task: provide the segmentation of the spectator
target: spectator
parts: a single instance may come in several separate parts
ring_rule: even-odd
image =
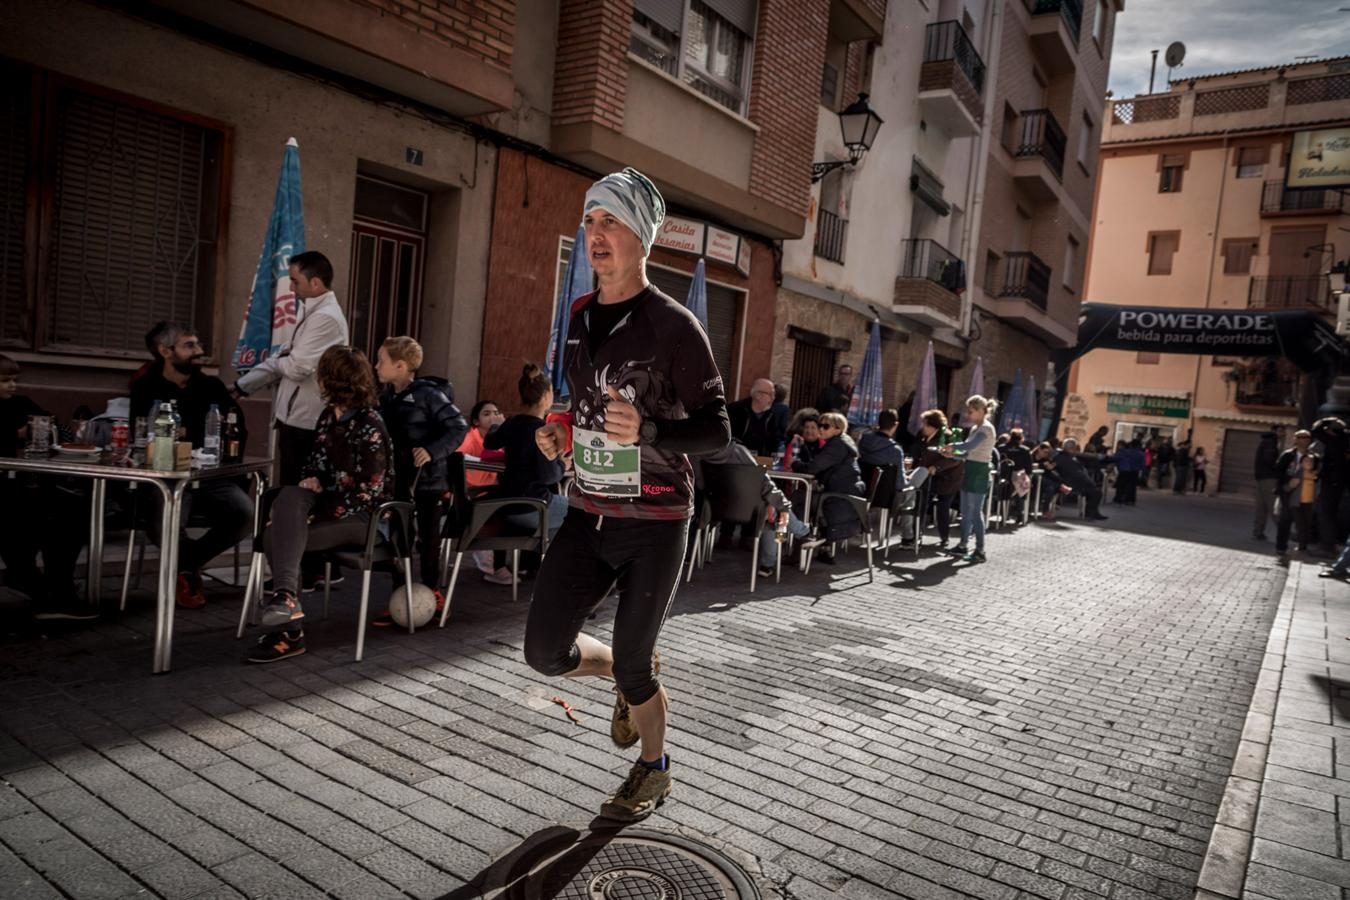
[[[260,616],[262,626],[279,629],[264,634],[248,657],[250,662],[269,663],[304,653],[303,609],[298,599],[301,557],[306,553],[365,542],[370,521],[381,503],[391,498],[393,486],[393,447],[378,408],[371,366],[362,352],[335,345],[322,353],[315,370],[318,387],[328,404],[317,420],[313,447],[302,469],[300,484],[282,487],[273,505],[263,544],[273,572],[273,591]]]
[[[194,448],[204,447],[206,420],[212,406],[216,407],[222,423],[230,412],[236,413],[242,442],[246,435],[242,412],[221,379],[201,372],[206,352],[193,328],[172,322],[156,332],[160,363],[132,383],[129,413],[132,418],[149,417],[154,404],[172,401],[181,419],[186,438]],[[182,504],[183,532],[180,537],[175,597],[178,606],[189,609],[201,608],[206,602],[201,571],[212,559],[234,546],[251,533],[254,503],[237,482],[224,479],[206,480],[184,493]],[[187,535],[186,528],[192,509],[204,514],[209,525],[205,534],[195,539]],[[163,546],[159,515],[150,517],[150,534]],[[162,506],[162,497],[155,491],[155,506]]]
[[[819,432],[819,413],[813,408],[807,407],[797,412],[790,423],[788,431],[788,442],[782,464],[785,470],[790,470],[795,459],[809,459],[823,444]]]
[[[824,491],[862,496],[864,489],[857,459],[858,449],[847,433],[848,422],[842,414],[831,412],[821,415],[819,432],[826,443],[808,460],[798,459],[793,462],[794,471],[814,475]],[[821,505],[822,536],[831,543],[846,540],[861,532],[863,526],[857,519],[848,503],[841,499],[830,499]],[[835,559],[832,552],[821,557],[823,563],[832,563]]]
[[[1086,444],[1085,452],[1096,454],[1105,454],[1107,451],[1107,435],[1109,430],[1107,426],[1101,426],[1091,435]]]
[[[1024,431],[1020,428],[1012,428],[1009,432],[1007,445],[1001,449],[1002,454],[1012,462],[1015,469],[1029,474],[1033,466],[1030,450],[1026,447]]]
[[[466,458],[471,457],[477,459],[501,459],[505,455],[499,450],[486,450],[484,445],[485,437],[506,420],[498,405],[491,400],[481,400],[471,408],[469,420],[470,428],[460,446],[459,450]],[[466,470],[465,475],[466,484],[471,492],[477,489],[487,489],[497,484],[498,479],[496,473],[477,470]]]
[[[399,498],[414,501],[418,536],[420,581],[435,592],[439,582],[440,516],[444,497],[448,489],[448,459],[460,446],[469,429],[466,421],[454,403],[452,385],[445,379],[419,375],[424,356],[421,345],[410,336],[388,337],[377,351],[376,373],[382,388],[378,406],[394,447],[395,488]],[[388,624],[382,615],[375,620],[375,624]]]
[[[1149,487],[1149,480],[1151,471],[1154,465],[1155,455],[1155,444],[1154,440],[1150,438],[1145,444],[1143,448],[1144,456],[1144,469],[1140,476],[1140,486],[1146,489]]]
[[[73,574],[88,531],[70,524],[89,521],[87,495],[64,488],[53,477],[0,477],[0,551],[5,567],[5,586],[32,599],[36,605],[35,618],[42,620],[95,620],[99,613],[77,596]],[[0,456],[15,457],[21,453],[28,436],[29,416],[48,414],[30,398],[18,393],[19,364],[10,358],[0,354]],[[41,572],[36,564],[39,551],[44,562]]]
[[[1114,503],[1118,505],[1134,506],[1137,499],[1137,489],[1144,470],[1144,452],[1137,439],[1129,443],[1119,442],[1115,457],[1115,464],[1117,472],[1116,491]]]
[[[834,382],[823,390],[818,399],[816,407],[822,414],[831,412],[842,413],[846,415],[850,406],[854,389],[853,377],[854,371],[852,366],[846,363],[839,365]]]
[[[940,451],[943,446],[954,439],[947,427],[947,418],[941,410],[933,409],[921,413],[922,425],[918,434],[915,469],[924,468],[929,474],[929,493],[936,498],[936,520],[939,536],[939,549],[945,549],[949,542],[951,509],[962,485],[964,464],[961,460],[944,456]]]
[[[1173,483],[1172,489],[1174,494],[1184,494],[1189,484],[1191,473],[1191,443],[1188,439],[1178,444],[1175,449],[1172,462],[1174,470]]]
[[[1313,424],[1311,431],[1313,439],[1320,444],[1320,468],[1317,513],[1316,519],[1320,549],[1324,555],[1334,555],[1336,545],[1342,537],[1339,511],[1344,490],[1347,454],[1350,450],[1350,439],[1345,422],[1338,417],[1324,417]]]
[[[1196,449],[1195,453],[1192,458],[1193,484],[1193,492],[1203,494],[1206,489],[1207,483],[1206,469],[1208,460],[1203,447]]]
[[[1299,552],[1307,552],[1318,490],[1317,477],[1320,460],[1311,450],[1312,436],[1310,431],[1301,429],[1295,433],[1293,447],[1284,451],[1275,462],[1278,479],[1277,494],[1280,504],[1276,538],[1276,551],[1279,563],[1285,564],[1289,562],[1288,545],[1291,528],[1297,526],[1298,546]]]
[[[561,454],[550,461],[537,446],[535,433],[545,425],[545,416],[553,402],[553,392],[550,379],[534,363],[526,363],[518,383],[518,390],[523,409],[484,438],[485,449],[502,449],[505,454],[505,469],[499,479],[493,498],[499,499],[521,497],[544,501],[548,507],[548,538],[550,542],[561,527],[568,511],[568,498],[554,489],[563,479],[564,463]],[[522,531],[532,531],[538,526],[539,514],[537,510],[524,508],[502,516],[507,524]],[[513,584],[513,573],[503,565],[484,578],[492,584]]]
[[[1077,458],[1078,445],[1076,440],[1066,439],[1059,450],[1055,450],[1047,443],[1040,445],[1034,456],[1041,464],[1054,473],[1059,482],[1086,500],[1085,518],[1094,521],[1104,521],[1108,518],[1100,513],[1100,504],[1102,497],[1102,492]]]
[[[1155,468],[1157,473],[1157,487],[1161,490],[1166,489],[1175,452],[1170,438],[1163,438],[1155,450],[1154,459]]]
[[[1252,534],[1254,539],[1266,540],[1265,526],[1271,514],[1278,486],[1279,472],[1277,465],[1280,453],[1279,446],[1279,437],[1275,431],[1269,431],[1261,434],[1255,456],[1254,465],[1254,476],[1256,480],[1256,498]]]
[[[896,484],[897,491],[911,484],[915,487],[921,486],[928,474],[926,468],[916,467],[912,475],[907,475],[904,464],[904,451],[895,439],[899,426],[899,415],[893,408],[880,411],[875,428],[863,434],[858,444],[860,463],[879,467],[896,465],[898,472]]]
[[[952,457],[958,455],[964,458],[963,477],[960,492],[960,534],[958,545],[947,553],[962,558],[965,562],[980,563],[986,561],[984,546],[985,533],[984,508],[991,484],[991,472],[996,438],[994,426],[990,420],[996,411],[998,402],[979,395],[972,395],[966,402],[964,419],[970,423],[970,430],[965,441],[944,446],[941,451],[944,456]],[[975,538],[975,548],[970,550],[968,542],[972,533]]]
[[[756,457],[771,457],[777,452],[784,435],[777,428],[773,414],[774,394],[774,384],[766,379],[757,379],[752,384],[749,397],[737,401],[729,405],[727,410],[731,425],[732,439],[746,446]]]
[[[780,436],[780,445],[776,450],[783,450],[783,443],[787,439],[791,415],[790,407],[787,401],[789,393],[787,387],[781,384],[774,384],[774,401],[771,411],[771,415],[776,433]]]

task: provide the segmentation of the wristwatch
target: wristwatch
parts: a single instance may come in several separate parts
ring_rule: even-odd
[[[639,436],[641,444],[654,444],[657,438],[658,434],[657,426],[655,421],[651,419],[644,419],[639,428]]]

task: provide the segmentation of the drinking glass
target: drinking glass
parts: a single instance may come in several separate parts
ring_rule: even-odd
[[[53,422],[52,417],[43,415],[31,415],[28,420],[28,452],[36,454],[44,454],[50,451]]]

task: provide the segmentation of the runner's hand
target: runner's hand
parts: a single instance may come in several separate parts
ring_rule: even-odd
[[[415,466],[419,468],[430,462],[431,457],[428,451],[423,448],[419,447],[412,450],[412,460]]]
[[[535,432],[535,438],[538,449],[550,461],[558,457],[565,443],[567,426],[560,422],[546,424]]]
[[[609,400],[606,407],[605,428],[608,437],[620,444],[629,445],[638,443],[642,418],[636,407],[626,401],[613,385],[608,385]]]

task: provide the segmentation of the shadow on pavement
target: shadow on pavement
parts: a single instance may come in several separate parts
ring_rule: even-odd
[[[549,879],[564,888],[611,841],[623,832],[624,827],[610,820],[597,817],[588,826],[586,832],[574,827],[557,825],[542,829],[527,837],[516,847],[490,864],[463,886],[441,896],[438,900],[477,900],[481,898],[512,897],[529,885],[531,873],[541,869],[549,860],[557,860],[556,864],[548,868]],[[545,898],[554,894],[545,894],[542,887],[535,885],[538,897]]]

